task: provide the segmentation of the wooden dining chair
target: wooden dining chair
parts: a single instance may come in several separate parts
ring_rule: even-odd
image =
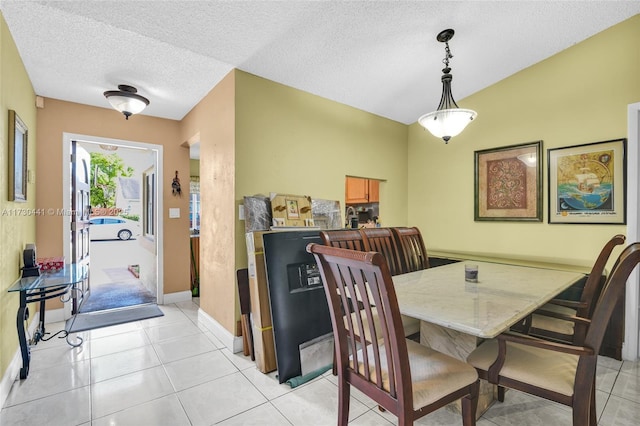
[[[365,251],[364,235],[357,229],[341,229],[343,230],[324,231],[320,231],[320,236],[324,244],[329,246],[361,251]]]
[[[329,307],[337,353],[338,387],[338,426],[346,426],[348,422],[351,385],[376,402],[379,406],[397,416],[399,425],[412,425],[415,420],[454,401],[462,399],[462,414],[464,426],[475,425],[475,415],[477,404],[479,383],[476,372],[471,366],[459,360],[404,338],[397,299],[391,275],[384,256],[376,252],[361,252],[320,245],[311,243],[307,247],[307,251],[315,256],[321,275]],[[352,310],[351,305],[362,301],[363,309]],[[369,336],[368,342],[362,342],[360,336]]]
[[[509,332],[484,342],[468,356],[467,361],[477,369],[479,376],[489,382],[500,386],[518,390],[569,406],[573,408],[573,426],[596,426],[595,397],[595,389],[597,357],[603,340],[605,331],[616,305],[625,293],[626,282],[630,274],[640,261],[640,243],[636,242],[627,247],[621,254],[606,282],[601,296],[596,304],[591,320],[575,317],[575,321],[587,324],[587,331],[583,343],[579,345],[565,344],[541,339],[531,336]],[[498,399],[503,402],[504,392],[498,392]]]
[[[373,251],[381,253],[385,258],[389,267],[391,275],[394,276],[403,273],[403,269],[401,265],[399,250],[396,240],[390,228],[364,228],[359,231],[364,235],[365,251]]]
[[[393,268],[398,274],[402,272],[400,266],[398,249],[392,237],[390,242],[388,237],[393,235],[388,228],[364,228],[366,229],[323,231],[319,232],[324,245],[360,251],[377,251],[381,252],[388,262],[394,265]],[[412,336],[416,339],[419,335],[420,327],[420,320],[402,315],[402,319],[405,336]]]
[[[405,273],[426,269],[430,267],[427,252],[420,230],[416,227],[393,227],[392,230],[398,243],[402,272]]]
[[[625,243],[625,235],[618,234],[611,238],[602,248],[588,276],[579,301],[574,301],[559,299],[554,299],[532,314],[528,327],[527,334],[562,342],[578,344],[582,344],[586,333],[586,326],[581,323],[574,323],[570,318],[576,316],[590,320],[606,279],[605,272],[605,267],[614,248]]]

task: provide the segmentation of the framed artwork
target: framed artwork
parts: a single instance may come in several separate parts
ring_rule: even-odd
[[[287,199],[286,202],[287,214],[287,218],[290,219],[298,219],[300,218],[300,214],[297,200],[289,199]]]
[[[313,219],[311,208],[311,199],[309,196],[288,194],[270,193],[270,200],[272,215],[272,219],[273,226],[300,227],[305,227],[309,226],[307,220]],[[275,219],[278,219],[277,224]]]
[[[25,124],[13,110],[9,110],[9,119],[8,123],[9,131],[8,139],[9,151],[8,174],[8,197],[9,201],[22,202],[27,202],[27,164],[28,130]]]
[[[542,196],[541,192],[542,180],[542,141],[508,146],[498,148],[475,151],[475,188],[474,221],[542,221]]]
[[[549,223],[588,224],[626,224],[626,138],[601,142],[591,143],[548,150],[548,164],[549,206],[548,219]]]

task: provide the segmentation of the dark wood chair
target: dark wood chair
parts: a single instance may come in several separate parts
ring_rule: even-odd
[[[389,267],[392,276],[393,276],[403,273],[403,269],[401,265],[399,250],[396,240],[390,228],[364,228],[359,231],[364,235],[365,251],[373,251],[381,253],[385,258]]]
[[[416,227],[393,227],[392,230],[398,243],[399,248],[402,272],[405,273],[426,269],[430,267],[427,252],[420,230]]]
[[[530,319],[527,334],[536,336],[556,341],[581,345],[586,333],[586,326],[582,323],[575,323],[570,319],[576,316],[587,319],[591,318],[606,279],[605,272],[605,267],[614,248],[625,243],[625,235],[618,234],[611,238],[603,247],[591,269],[584,287],[579,301],[574,301],[559,299],[554,299],[535,312]]]
[[[364,235],[357,229],[345,229],[341,230],[325,231],[320,231],[320,236],[324,244],[328,246],[360,251],[365,251]]]
[[[404,338],[401,319],[392,278],[384,256],[376,252],[361,252],[314,244],[309,244],[306,250],[315,256],[321,274],[330,312],[337,351],[338,391],[338,425],[346,426],[348,422],[351,385],[373,400],[381,407],[398,417],[398,425],[412,425],[414,420],[461,398],[463,425],[474,425],[478,396],[479,383],[476,372],[470,365]],[[351,309],[351,304],[362,301],[363,309]],[[366,343],[361,343],[360,336],[369,336]]]
[[[248,268],[240,269],[236,272],[241,315],[241,326],[243,338],[243,354],[251,357],[251,360],[255,361],[255,358],[253,342],[253,336],[250,318],[251,309],[250,304],[250,294],[248,272]]]
[[[396,274],[401,273],[399,254],[398,248],[393,239],[393,235],[388,228],[365,228],[363,229],[351,229],[328,231],[321,231],[320,234],[322,240],[325,245],[335,247],[360,251],[376,251],[382,253],[389,265],[395,265],[390,267]],[[420,330],[420,321],[410,317],[402,316],[403,323],[405,332],[405,336],[417,336]]]
[[[597,303],[591,320],[575,317],[576,322],[587,324],[587,330],[583,343],[579,345],[558,343],[522,334],[506,333],[484,342],[469,355],[467,361],[476,368],[481,378],[499,386],[515,389],[572,407],[574,426],[593,426],[597,425],[595,407],[595,387],[597,359],[607,326],[617,303],[624,295],[626,282],[631,272],[640,262],[640,243],[634,243],[623,250],[609,276]],[[504,392],[499,392],[498,399],[504,400]]]

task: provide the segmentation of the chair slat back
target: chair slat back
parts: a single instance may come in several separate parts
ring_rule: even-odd
[[[616,262],[606,282],[596,305],[584,342],[584,346],[593,348],[596,354],[598,354],[609,322],[618,301],[622,298],[625,293],[627,279],[636,266],[640,263],[640,242],[635,242],[626,247],[621,253]]]
[[[591,318],[597,301],[602,290],[605,280],[602,279],[606,264],[612,252],[615,247],[624,243],[626,239],[625,235],[619,234],[611,238],[602,249],[592,268],[583,290],[580,301],[586,304],[584,308],[578,308],[577,315],[584,318]]]
[[[321,231],[320,236],[324,244],[329,246],[360,251],[365,251],[364,237],[357,229],[349,230],[343,229],[345,230],[325,231]]]
[[[402,272],[405,273],[426,269],[430,267],[427,252],[420,230],[415,227],[394,227],[392,230],[398,243],[402,268]]]
[[[364,235],[365,247],[365,251],[373,251],[381,253],[385,258],[391,274],[393,276],[400,274],[403,272],[397,243],[390,228],[364,228],[360,230]]]
[[[353,383],[357,382],[366,388],[367,383],[395,398],[411,398],[411,390],[398,383],[410,383],[407,349],[396,296],[391,276],[384,256],[376,252],[361,252],[309,243],[306,250],[314,255],[321,273],[332,320],[337,356],[336,360],[338,371],[342,371],[350,377]],[[371,336],[367,341],[363,342],[360,336]],[[360,305],[361,309],[353,309],[354,302]]]

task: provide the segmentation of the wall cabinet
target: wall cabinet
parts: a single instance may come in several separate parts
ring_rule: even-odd
[[[379,181],[374,179],[369,179],[350,177],[346,177],[346,187],[345,191],[346,197],[346,204],[366,203],[379,202]]]

